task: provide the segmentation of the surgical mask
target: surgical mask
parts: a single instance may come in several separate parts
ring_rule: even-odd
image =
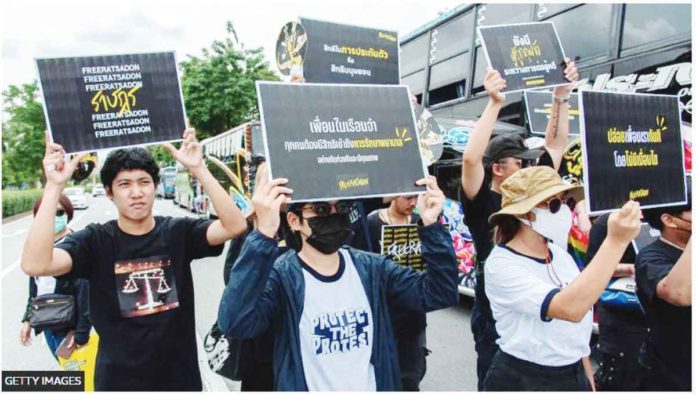
[[[529,226],[536,232],[547,239],[551,240],[554,244],[567,251],[567,245],[569,233],[572,225],[572,213],[570,209],[566,204],[562,204],[558,212],[552,213],[547,209],[538,208],[536,207],[531,210],[535,215],[535,221],[530,221],[519,217],[519,221]]]
[[[322,253],[327,255],[336,252],[342,245],[346,243],[349,237],[353,235],[353,231],[349,227],[349,222],[346,215],[336,214],[325,216],[318,216],[307,219],[308,225],[312,231],[311,235],[306,239],[307,243]]]
[[[63,215],[55,217],[54,228],[54,234],[57,234],[63,231],[66,227],[68,222],[68,218],[67,214],[63,214]]]

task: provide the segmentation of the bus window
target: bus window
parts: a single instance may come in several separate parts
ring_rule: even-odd
[[[587,59],[605,56],[609,57],[611,50],[611,32],[614,19],[612,17],[614,4],[587,4],[571,9],[548,20],[554,23],[566,56],[573,58],[579,57],[580,62]],[[586,34],[579,34],[579,32],[592,32],[590,40]]]
[[[452,58],[437,64],[431,67],[429,90],[429,105],[433,105],[466,96],[466,84],[469,73],[469,51]]]
[[[688,40],[691,34],[691,4],[626,4],[621,47],[622,55],[624,51],[641,46],[645,46],[646,42],[654,44],[660,42],[683,39],[684,41]]]

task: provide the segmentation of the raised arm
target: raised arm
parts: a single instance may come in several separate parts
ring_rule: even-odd
[[[206,234],[208,243],[213,246],[223,244],[228,240],[243,233],[247,226],[244,216],[233,200],[210,172],[204,163],[202,149],[195,137],[195,132],[194,128],[188,128],[184,133],[184,139],[179,150],[169,143],[163,144],[178,161],[184,165],[199,182],[210,198],[219,218],[209,226]]]
[[[43,167],[46,178],[46,183],[42,198],[42,202],[33,220],[24,245],[21,261],[21,268],[29,276],[56,276],[70,272],[72,268],[72,260],[69,254],[63,250],[53,248],[54,240],[54,227],[56,211],[61,193],[67,182],[71,177],[79,162],[87,153],[77,155],[71,160],[66,162],[64,148],[60,145],[51,142],[48,133],[46,133],[46,148],[43,163]]]
[[[484,79],[484,86],[489,96],[489,101],[482,115],[476,123],[471,134],[465,150],[462,157],[462,173],[461,178],[463,191],[468,199],[473,199],[478,193],[484,179],[484,175],[483,158],[487,147],[492,135],[494,126],[500,111],[505,101],[505,96],[500,91],[506,87],[506,83],[497,70],[488,70]]]
[[[545,133],[545,146],[547,151],[553,160],[554,167],[557,171],[560,167],[563,154],[568,144],[569,118],[569,98],[574,86],[574,82],[578,81],[579,75],[575,63],[568,58],[565,58],[566,66],[564,73],[565,79],[572,83],[565,85],[554,87],[551,114]]]

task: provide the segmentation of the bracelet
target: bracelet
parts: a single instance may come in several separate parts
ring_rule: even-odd
[[[563,97],[559,97],[554,95],[553,97],[554,101],[560,104],[566,103],[569,102],[570,98],[570,95],[565,96]]]

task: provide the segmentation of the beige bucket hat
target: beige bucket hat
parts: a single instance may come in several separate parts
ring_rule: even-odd
[[[496,219],[503,215],[523,215],[529,212],[538,204],[559,193],[566,192],[578,202],[583,199],[583,187],[581,186],[568,184],[563,181],[555,170],[547,166],[535,166],[518,170],[505,180],[500,186],[502,197],[502,209],[489,217],[489,222],[494,223]]]

